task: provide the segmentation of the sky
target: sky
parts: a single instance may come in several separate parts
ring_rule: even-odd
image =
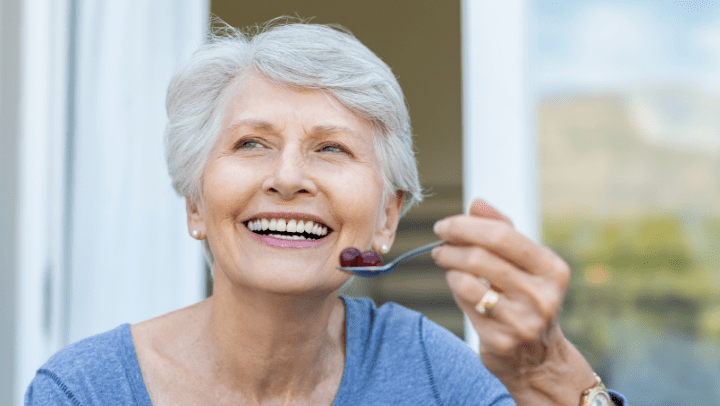
[[[678,148],[707,152],[716,156],[720,153],[720,0],[651,1],[647,0],[577,0],[547,1],[529,0],[529,79],[538,97],[572,94],[621,94],[628,102],[628,110],[641,133],[649,140]]]
[[[625,89],[666,84],[689,86],[720,94],[720,1],[706,0],[667,1],[625,0],[604,0],[544,1],[530,0],[530,62],[531,77],[540,93],[594,89]]]

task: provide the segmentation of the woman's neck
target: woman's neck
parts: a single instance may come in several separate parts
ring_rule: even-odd
[[[244,290],[233,285],[226,279],[216,281],[213,296],[209,302],[209,313],[204,331],[200,336],[201,348],[206,352],[208,372],[233,390],[258,403],[271,400],[283,403],[301,398],[314,399],[328,397],[330,404],[341,381],[345,355],[345,310],[337,292],[327,295],[288,295]]]

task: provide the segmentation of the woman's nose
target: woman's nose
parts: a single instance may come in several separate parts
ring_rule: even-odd
[[[299,151],[291,149],[287,149],[278,155],[278,159],[273,162],[274,166],[271,170],[271,174],[264,183],[263,188],[266,194],[276,194],[284,200],[291,200],[299,194],[315,195],[317,191],[316,183],[311,180],[312,176],[306,157]]]

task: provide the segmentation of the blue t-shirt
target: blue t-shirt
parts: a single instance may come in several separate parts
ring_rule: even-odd
[[[442,405],[446,406],[465,405],[515,405],[504,386],[482,365],[479,358],[465,343],[449,332],[418,313],[395,304],[386,304],[377,309],[370,299],[343,298],[346,306],[346,362],[342,380],[333,405]],[[85,406],[125,405],[152,406],[144,383],[128,323],[113,330],[81,341],[67,347],[56,354],[38,370],[25,395],[25,405],[62,405]],[[626,404],[618,395],[616,404]]]

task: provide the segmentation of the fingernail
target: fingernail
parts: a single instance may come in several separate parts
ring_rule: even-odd
[[[441,220],[437,222],[436,222],[433,227],[433,232],[434,230],[435,234],[440,234],[446,232],[449,226],[448,222],[445,220]]]
[[[431,250],[433,251],[430,251],[430,255],[432,258],[433,259],[437,259],[438,254],[439,256],[438,252],[440,252],[440,247],[436,247]]]

